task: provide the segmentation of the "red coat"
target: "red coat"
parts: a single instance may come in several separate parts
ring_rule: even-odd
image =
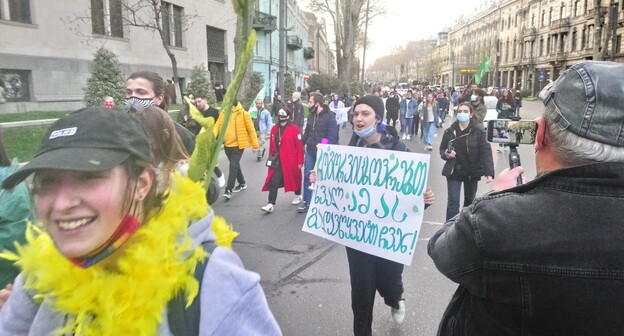
[[[302,170],[298,167],[303,165],[304,161],[304,150],[299,129],[296,124],[289,124],[284,130],[281,139],[279,158],[283,173],[284,181],[284,188],[285,192],[293,192],[302,188]],[[270,148],[269,153],[276,153],[277,149],[275,140],[277,136],[277,132],[279,128],[278,123],[271,129]],[[267,191],[269,190],[268,186],[275,169],[268,167],[268,175],[262,190]]]

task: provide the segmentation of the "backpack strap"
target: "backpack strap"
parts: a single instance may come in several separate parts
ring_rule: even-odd
[[[195,279],[197,279],[199,284],[198,294],[193,300],[190,306],[186,309],[186,297],[183,292],[179,292],[173,299],[168,302],[167,309],[167,316],[170,330],[174,336],[195,336],[199,335],[200,308],[200,299],[203,275],[211,254],[217,246],[214,241],[202,242],[202,246],[209,255],[202,261],[197,263],[194,274]]]

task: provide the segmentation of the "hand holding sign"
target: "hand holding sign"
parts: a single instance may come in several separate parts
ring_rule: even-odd
[[[426,187],[428,173],[429,155],[367,148],[320,144],[318,148],[315,170],[310,175],[310,180],[316,184],[304,225],[303,230],[361,251],[403,264],[410,265],[420,229],[425,204],[432,204],[436,197],[430,189]]]

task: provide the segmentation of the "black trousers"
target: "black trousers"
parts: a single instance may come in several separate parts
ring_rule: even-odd
[[[400,308],[398,303],[402,298],[403,293],[402,274],[404,265],[350,248],[346,246],[351,282],[351,294],[352,308],[354,316],[353,329],[355,336],[372,336],[372,328],[373,312],[376,290],[384,299],[385,304],[396,309]]]
[[[387,119],[386,125],[390,125],[390,124],[392,120],[392,126],[395,127],[398,119],[398,111],[395,111],[391,112],[389,110],[386,117]]]
[[[281,162],[275,169],[271,178],[268,185],[269,189],[269,193],[268,200],[269,203],[275,205],[278,192],[278,189],[284,187],[283,178],[283,172]],[[295,195],[301,195],[301,187],[295,193]]]
[[[245,180],[240,167],[240,161],[243,154],[244,150],[237,147],[225,147],[225,153],[230,163],[229,168],[229,173],[226,186],[226,190],[232,191],[237,180],[239,184],[245,184]]]
[[[419,118],[418,114],[416,114],[413,119],[413,125],[412,130],[413,134],[411,135],[418,135],[419,131],[420,118]],[[422,132],[421,133],[422,135]]]

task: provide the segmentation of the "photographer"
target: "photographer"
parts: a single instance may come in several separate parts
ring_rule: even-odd
[[[494,192],[480,198],[447,223],[429,241],[428,252],[439,271],[459,285],[440,323],[438,335],[619,335],[624,329],[624,321],[621,317],[624,312],[624,261],[622,254],[624,243],[621,210],[624,205],[624,139],[622,135],[624,95],[624,87],[620,84],[624,74],[624,65],[611,62],[586,61],[572,66],[539,94],[545,106],[543,114],[536,121],[538,126],[534,148],[537,179],[517,187],[516,180],[523,171],[522,166],[502,171],[493,186]]]
[[[456,120],[445,132],[439,149],[441,158],[446,161],[441,174],[447,178],[448,201],[447,200],[446,221],[459,214],[459,201],[462,182],[464,186],[464,208],[472,203],[476,195],[478,183],[482,176],[486,176],[486,183],[490,183],[494,175],[494,170],[491,147],[486,140],[486,132],[481,123],[477,121],[470,103],[460,103],[457,109]]]

